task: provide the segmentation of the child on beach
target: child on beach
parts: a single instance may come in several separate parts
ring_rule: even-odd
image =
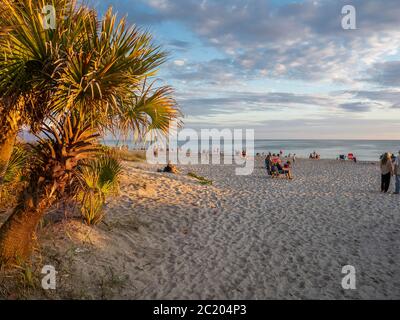
[[[282,169],[288,179],[289,178],[291,181],[293,178],[291,171],[291,163],[292,162],[288,161],[284,164],[283,169]]]

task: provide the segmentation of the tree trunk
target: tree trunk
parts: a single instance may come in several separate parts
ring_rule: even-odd
[[[28,260],[31,256],[32,250],[33,237],[37,226],[44,213],[44,210],[37,210],[33,209],[25,210],[22,208],[17,208],[0,229],[0,265],[14,264]]]
[[[49,194],[48,190],[54,189],[55,185],[52,183],[40,183],[38,178],[37,183],[30,183],[21,195],[19,203],[5,223],[0,228],[0,266],[8,265],[28,261],[31,256],[33,245],[33,237],[36,231],[37,226],[47,210],[54,202],[57,199]]]
[[[3,139],[0,140],[0,184],[1,184],[5,173],[7,168],[8,163],[12,154],[16,139],[18,132],[18,130],[10,130]]]

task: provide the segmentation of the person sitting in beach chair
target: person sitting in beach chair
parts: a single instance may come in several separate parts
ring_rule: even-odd
[[[275,154],[273,154],[270,160],[271,164],[271,175],[272,177],[279,176],[279,167],[281,162],[280,157]]]
[[[291,180],[293,179],[292,172],[291,162],[289,161],[288,161],[284,164],[278,163],[272,164],[271,174],[272,178],[277,178],[282,177],[282,176]]]
[[[271,174],[272,178],[278,178],[282,176],[283,176],[289,179],[292,179],[291,167],[291,163],[292,162],[288,161],[284,164],[283,165],[279,155],[274,155],[271,159]]]
[[[347,158],[349,159],[347,160],[353,161],[354,159],[354,154],[353,153],[349,153]]]

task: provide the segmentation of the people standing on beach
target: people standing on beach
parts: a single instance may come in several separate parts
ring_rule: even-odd
[[[395,161],[394,167],[395,185],[395,194],[400,194],[400,150],[398,154],[398,155]]]
[[[278,172],[283,170],[282,159],[281,161],[281,157],[278,153],[277,158],[277,163],[276,161]]]
[[[293,157],[292,162],[293,160],[293,164],[295,164],[296,160],[296,154],[294,154]]]
[[[322,159],[321,158],[319,154],[314,151],[314,152],[310,154],[309,159],[318,160]]]
[[[272,175],[279,175],[279,166],[280,160],[279,155],[275,154],[273,154],[270,161],[271,161],[271,171]]]
[[[385,153],[382,158],[380,163],[381,173],[381,192],[387,193],[389,189],[390,185],[391,177],[393,174],[393,168],[391,158],[391,154],[389,153]]]
[[[267,155],[266,159],[265,160],[265,166],[267,170],[268,175],[271,175],[271,155]]]

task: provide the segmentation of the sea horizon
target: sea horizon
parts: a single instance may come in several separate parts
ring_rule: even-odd
[[[321,155],[321,159],[336,159],[341,155],[347,155],[350,153],[354,154],[359,161],[378,161],[381,155],[386,152],[390,152],[396,154],[400,149],[400,140],[383,140],[351,139],[254,139],[254,148],[255,154],[278,153],[282,151],[284,155],[295,154],[300,158],[308,158],[311,153],[316,152]],[[116,146],[127,145],[131,149],[136,149],[145,146],[145,144],[113,139],[104,139],[104,144],[111,146]],[[221,148],[205,148],[204,145],[205,140],[199,142],[198,152],[206,150],[216,152],[229,150],[234,151],[232,144],[225,145],[222,143]],[[197,149],[194,142],[189,142],[189,147],[193,150]],[[243,142],[243,148],[246,148],[245,142]],[[181,146],[185,144],[184,142],[178,144]]]

